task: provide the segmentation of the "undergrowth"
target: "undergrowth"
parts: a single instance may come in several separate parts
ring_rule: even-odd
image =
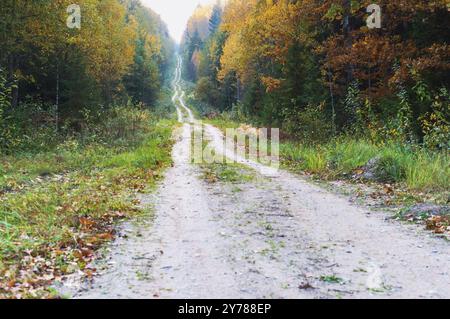
[[[0,168],[0,298],[26,298],[47,297],[52,294],[51,284],[66,275],[80,270],[91,277],[93,270],[86,268],[97,248],[114,237],[114,222],[144,212],[136,199],[136,193],[150,191],[162,174],[162,170],[171,164],[171,157],[173,121],[154,119],[148,110],[116,109],[103,121],[103,131],[99,131],[98,122],[89,136],[76,136],[49,150],[17,153],[2,157]],[[130,115],[135,119],[130,129]]]

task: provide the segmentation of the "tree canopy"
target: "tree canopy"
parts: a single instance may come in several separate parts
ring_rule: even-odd
[[[135,0],[81,0],[77,2],[81,10],[81,28],[69,28],[66,24],[68,17],[67,7],[73,3],[67,0],[3,0],[0,11],[1,35],[0,69],[5,73],[7,80],[6,87],[11,88],[11,108],[20,108],[21,104],[31,99],[38,100],[47,105],[56,107],[62,116],[70,116],[85,107],[101,104],[106,106],[129,99],[137,103],[152,104],[165,77],[166,69],[171,62],[174,45],[168,34],[167,28],[158,15]]]
[[[381,9],[381,28],[369,28],[366,22],[370,14],[366,10],[373,1],[363,0],[318,1],[314,0],[229,0],[222,10],[215,10],[210,17],[212,22],[220,21],[219,26],[210,28],[211,32],[197,47],[196,65],[191,79],[199,80],[199,92],[203,101],[209,101],[221,110],[230,110],[234,107],[238,107],[258,124],[277,126],[286,129],[295,135],[305,123],[305,114],[311,114],[311,108],[316,109],[317,117],[331,124],[332,133],[347,132],[367,134],[379,137],[382,141],[387,135],[403,140],[425,142],[433,130],[441,146],[446,144],[449,139],[448,125],[450,116],[449,106],[450,30],[447,25],[450,13],[447,1],[406,0],[377,2]],[[205,90],[205,81],[206,77],[214,84],[214,89]],[[187,41],[185,48],[193,42]]]

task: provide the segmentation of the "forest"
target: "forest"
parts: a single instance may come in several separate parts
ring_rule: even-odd
[[[156,13],[134,0],[78,0],[76,5],[67,0],[3,0],[0,6],[1,51],[0,60],[0,298],[54,298],[58,295],[49,286],[65,275],[83,271],[92,276],[92,270],[86,264],[96,249],[114,238],[114,226],[117,221],[142,213],[136,206],[136,199],[131,195],[153,188],[162,171],[171,163],[172,130],[174,124],[169,115],[173,110],[170,100],[170,75],[174,61],[175,44],[166,25]]]
[[[365,10],[373,1],[342,0],[338,1],[244,0],[231,0],[226,2],[219,2],[208,11],[201,7],[191,19],[193,27],[187,29],[183,45],[185,63],[189,65],[186,76],[196,83],[196,95],[204,104],[218,111],[232,112],[238,119],[246,118],[261,126],[282,128],[286,135],[311,143],[327,141],[330,136],[346,135],[366,137],[375,142],[393,140],[402,143],[419,144],[434,150],[449,150],[449,104],[450,30],[447,22],[450,16],[448,1],[405,0],[376,2],[381,8],[381,28],[369,28],[366,22],[369,15]]]
[[[185,0],[194,9],[179,44],[171,36],[184,13],[177,6],[162,11],[171,13],[168,26],[156,11],[173,0],[1,0],[0,15],[0,299],[49,298],[224,298],[336,299],[347,298],[440,298],[449,296],[450,216],[450,27],[449,0],[213,0],[208,4]],[[269,151],[276,168],[257,160]],[[244,134],[227,139],[227,129]],[[207,162],[205,152],[223,161]],[[198,163],[193,157],[197,151],[203,156]]]
[[[66,9],[74,2],[62,0],[26,0],[22,1],[4,0],[0,9],[1,44],[0,63],[0,150],[5,153],[28,149],[60,141],[72,134],[80,133],[86,122],[87,113],[94,115],[118,105],[140,105],[149,107],[157,101],[161,89],[167,83],[166,73],[172,63],[175,45],[169,34],[167,27],[156,13],[134,0],[85,0],[76,2],[81,10],[80,27],[69,28],[68,24],[73,18]]]

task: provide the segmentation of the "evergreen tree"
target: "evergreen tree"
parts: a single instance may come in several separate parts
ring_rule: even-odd
[[[221,23],[222,17],[222,8],[221,1],[219,0],[218,1],[214,6],[212,12],[211,18],[209,20],[209,30],[211,35],[215,34],[219,27]]]

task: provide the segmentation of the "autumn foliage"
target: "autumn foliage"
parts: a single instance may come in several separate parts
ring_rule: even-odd
[[[10,117],[29,109],[33,110],[42,109],[53,114],[53,125],[57,131],[65,124],[66,120],[76,120],[85,109],[96,109],[100,106],[110,106],[114,104],[124,104],[129,100],[149,106],[153,104],[165,79],[166,70],[172,61],[173,47],[167,28],[158,15],[135,0],[80,0],[76,2],[81,11],[81,28],[70,28],[66,25],[70,14],[66,9],[74,2],[67,0],[3,0],[0,9],[0,27],[1,33],[0,74],[5,80],[0,88],[2,93],[8,95],[0,106],[4,118]],[[2,127],[0,134],[0,143],[5,149],[11,137],[5,131],[15,131],[10,127]]]
[[[432,130],[443,133],[437,142],[442,149],[448,147],[449,101],[448,93],[450,60],[448,20],[450,13],[447,1],[404,0],[396,1],[376,1],[381,9],[381,28],[369,29],[366,21],[369,15],[366,8],[374,2],[349,0],[329,1],[306,0],[300,1],[278,0],[229,0],[224,7],[220,26],[202,45],[210,48],[201,50],[210,67],[199,71],[198,78],[209,77],[220,92],[222,102],[217,105],[223,111],[238,107],[258,124],[278,126],[290,130],[292,134],[307,123],[302,123],[302,113],[319,105],[334,134],[348,131],[381,139],[392,138],[413,142],[422,142],[427,140],[428,131],[424,130],[423,118],[438,117]]]

